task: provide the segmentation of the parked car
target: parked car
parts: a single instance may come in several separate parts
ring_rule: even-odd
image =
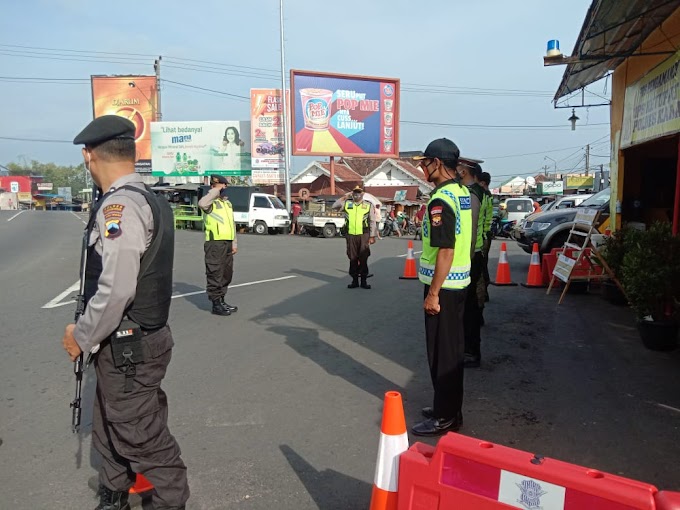
[[[504,202],[508,215],[507,220],[517,222],[534,212],[534,200],[529,197],[517,197],[515,198],[509,198]]]
[[[584,201],[576,207],[560,209],[555,209],[545,212],[537,213],[527,220],[524,225],[515,236],[518,245],[527,253],[531,253],[534,242],[538,243],[540,254],[549,252],[554,248],[562,247],[566,241],[579,208],[595,208],[601,210],[596,227],[600,226],[609,216],[610,188],[607,188]]]

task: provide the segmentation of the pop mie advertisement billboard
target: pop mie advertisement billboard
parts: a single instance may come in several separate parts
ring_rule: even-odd
[[[151,122],[156,120],[157,106],[157,99],[156,76],[150,76],[125,75],[126,76],[91,76],[91,81],[93,105],[93,113],[95,118],[105,115],[118,115],[128,119],[134,123],[136,128],[135,139],[137,150],[137,160],[135,166],[137,172],[151,172]]]
[[[234,121],[189,121],[187,122],[153,122],[151,132],[152,157],[153,167],[152,176],[177,176],[192,177],[214,174],[229,176],[251,176],[250,128],[250,122]]]
[[[399,152],[399,109],[400,85],[399,79],[370,77],[291,70],[293,155],[306,156],[397,157]]]

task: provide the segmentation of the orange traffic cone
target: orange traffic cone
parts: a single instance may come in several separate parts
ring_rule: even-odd
[[[409,240],[408,243],[408,247],[403,276],[400,276],[399,279],[418,279],[416,268],[416,263],[413,254],[413,241]]]
[[[153,486],[149,480],[141,474],[136,474],[136,480],[134,486],[130,489],[129,494],[140,494],[152,490]]]
[[[371,500],[370,510],[397,510],[399,464],[399,456],[409,448],[401,393],[394,391],[390,391],[385,394],[384,406],[381,427],[380,441]]]
[[[531,258],[526,284],[521,285],[528,288],[542,288],[546,287],[543,280],[543,273],[541,268],[541,264],[538,243],[534,243]]]
[[[491,283],[492,285],[499,286],[516,286],[517,284],[512,282],[510,274],[510,268],[507,257],[507,246],[504,241],[501,245],[501,249],[499,259],[496,276],[496,281]]]

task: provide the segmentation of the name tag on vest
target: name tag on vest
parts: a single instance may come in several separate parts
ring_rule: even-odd
[[[467,210],[471,209],[471,201],[470,197],[459,197],[459,201],[461,209],[462,210]]]

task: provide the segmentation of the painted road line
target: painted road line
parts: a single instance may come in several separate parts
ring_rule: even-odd
[[[7,218],[7,222],[9,222],[11,221],[18,216],[24,212],[23,210],[19,212],[8,219]]]
[[[417,255],[422,253],[422,251],[415,251],[414,250],[413,255]],[[408,253],[406,254],[404,254],[397,256],[401,258],[407,257]]]
[[[81,217],[74,212],[73,211],[69,211],[72,212],[70,213],[77,217],[83,224],[87,225],[87,222],[83,220],[82,219]]]
[[[43,309],[47,309],[54,308],[70,304],[74,304],[76,302],[72,299],[62,302],[62,300],[70,295],[73,291],[78,291],[80,286],[80,282],[76,281],[75,283],[63,292],[53,299],[46,304],[42,306]]]
[[[287,276],[272,279],[262,280],[233,285],[229,285],[229,289],[254,285],[272,282],[281,281],[297,277],[296,275]],[[190,296],[202,294],[206,293],[205,289],[204,290],[198,291],[182,294],[173,295],[172,297],[173,299],[177,298]]]
[[[62,301],[70,295],[70,294],[79,290],[80,282],[78,281],[73,285],[43,306],[40,308],[47,309],[68,305],[72,305],[75,303],[74,299],[69,299],[65,301]],[[295,275],[276,278],[243,283],[229,286],[229,289],[279,281],[287,280],[298,277]],[[182,294],[173,295],[172,299],[202,294],[203,294],[207,291],[204,290]]]

